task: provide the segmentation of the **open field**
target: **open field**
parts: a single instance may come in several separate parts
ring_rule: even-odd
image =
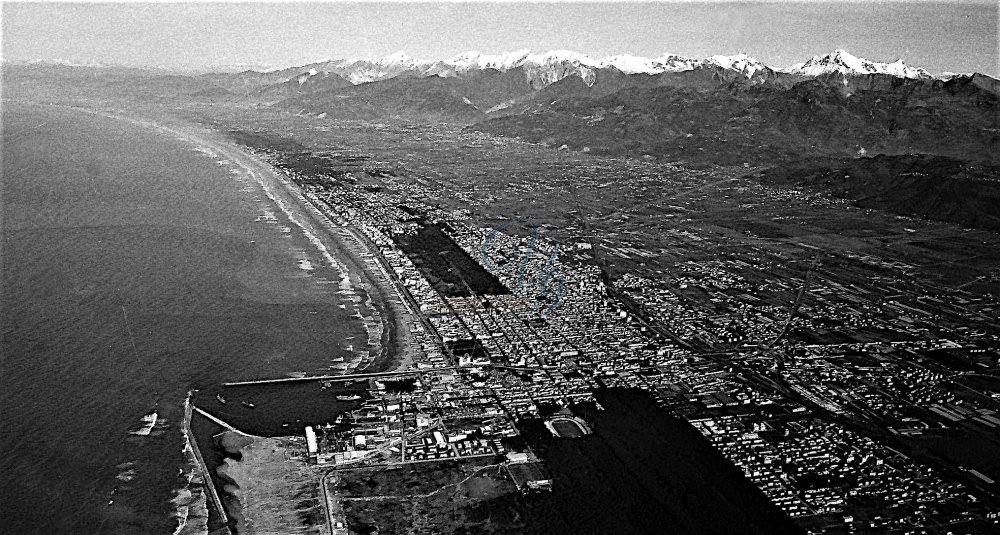
[[[475,461],[424,463],[391,468],[371,468],[337,471],[331,476],[330,490],[338,494],[346,515],[348,528],[357,533],[371,533],[377,529],[379,533],[515,533],[521,525],[516,518],[497,513],[489,506],[493,500],[510,499],[517,491],[500,467],[490,461]]]
[[[233,482],[225,487],[227,491],[235,500],[230,501],[230,514],[236,518],[236,531],[241,534],[288,533],[315,534],[326,533],[327,526],[319,488],[321,473],[316,467],[307,464],[304,455],[304,438],[257,438],[243,436],[223,438],[223,443],[240,455],[240,460],[227,460],[219,469],[219,473]]]

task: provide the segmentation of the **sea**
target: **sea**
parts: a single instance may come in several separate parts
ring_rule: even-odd
[[[192,468],[185,460],[181,421],[187,392],[229,380],[279,377],[294,373],[337,373],[359,362],[368,335],[356,304],[362,300],[331,256],[330,248],[298,204],[281,197],[281,185],[260,173],[251,173],[210,148],[157,125],[60,107],[5,102],[3,108],[2,222],[0,307],[0,516],[4,533],[172,533],[183,524],[186,489]]]

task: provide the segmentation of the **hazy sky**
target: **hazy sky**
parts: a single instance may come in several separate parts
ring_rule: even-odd
[[[597,3],[277,3],[63,4],[3,3],[2,14],[2,55],[5,60],[45,60],[193,68],[229,66],[281,67],[340,57],[378,57],[402,50],[417,58],[440,59],[468,50],[496,53],[526,48],[535,51],[570,49],[597,56],[625,53],[655,57],[665,52],[694,57],[745,52],[779,68],[840,48],[873,60],[903,60],[933,71],[998,73],[997,0],[946,2],[821,2],[725,3],[721,2]]]

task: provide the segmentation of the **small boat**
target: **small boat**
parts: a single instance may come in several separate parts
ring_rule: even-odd
[[[352,394],[350,395],[340,395],[336,396],[336,399],[340,401],[355,401],[361,399],[361,396],[356,394]]]
[[[254,403],[247,401],[243,401],[242,404],[244,407],[252,409],[256,407],[255,406]]]
[[[223,405],[227,403],[226,399],[219,394],[217,394],[216,397],[218,402]]]

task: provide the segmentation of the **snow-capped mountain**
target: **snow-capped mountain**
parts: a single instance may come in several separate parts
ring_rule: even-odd
[[[310,69],[320,72],[331,72],[343,77],[355,85],[392,78],[404,73],[412,72],[418,75],[427,75],[426,71],[433,62],[429,62],[412,58],[402,52],[398,52],[391,55],[373,59],[337,59],[312,65]]]
[[[740,73],[748,78],[752,78],[755,74],[772,70],[761,62],[743,53],[732,56],[715,55],[702,61],[702,64],[711,65],[715,65],[724,69],[735,71]]]
[[[566,50],[558,50],[537,54],[533,54],[526,50],[494,55],[488,55],[477,52],[464,53],[439,63],[439,68],[433,74],[446,76],[452,73],[460,74],[476,70],[494,69],[503,72],[523,67],[530,83],[537,88],[543,87],[568,76],[577,75],[589,85],[593,84],[595,77],[595,71],[613,68],[625,74],[659,74],[665,72],[674,72],[693,69],[698,65],[698,61],[669,54],[653,59],[628,55],[617,55],[599,59],[595,59],[577,52]]]
[[[478,51],[470,51],[459,54],[449,59],[438,63],[444,73],[451,71],[458,73],[466,72],[472,70],[480,70],[493,69],[501,71],[511,70],[524,63],[531,54],[529,50],[516,51],[495,55],[482,54]]]
[[[580,77],[589,87],[594,84],[600,71],[614,70],[626,75],[659,75],[704,69],[714,70],[721,69],[729,74],[723,77],[727,80],[742,79],[757,83],[777,77],[790,76],[804,79],[822,77],[834,74],[845,76],[862,76],[874,74],[913,79],[930,79],[935,78],[926,70],[905,65],[902,60],[891,63],[883,63],[860,58],[840,49],[786,68],[773,68],[744,53],[729,56],[717,55],[702,59],[695,59],[669,54],[651,58],[622,54],[596,59],[581,53],[568,50],[557,50],[541,53],[522,50],[491,55],[475,51],[465,52],[447,59],[437,60],[415,59],[402,52],[375,59],[338,59],[306,66],[295,78],[302,84],[309,77],[324,73],[335,73],[355,85],[383,80],[402,75],[421,77],[463,77],[490,70],[506,72],[521,68],[529,85],[538,90],[570,76]]]
[[[697,68],[705,62],[670,54],[665,54],[654,59],[628,55],[619,55],[596,59],[581,53],[567,50],[558,50],[534,54],[526,49],[494,55],[486,54],[476,51],[465,52],[445,60],[421,60],[412,58],[401,52],[376,59],[338,59],[309,66],[308,75],[313,76],[318,72],[333,72],[356,84],[382,80],[406,73],[417,76],[430,76],[453,77],[486,70],[505,72],[519,68],[523,69],[529,83],[538,90],[569,76],[578,76],[591,86],[596,78],[595,71],[606,69],[616,69],[625,74],[657,74],[690,70]]]
[[[602,68],[615,68],[625,74],[660,74],[666,72],[677,72],[695,69],[699,65],[699,61],[671,54],[665,54],[656,58],[649,58],[627,55],[617,55],[595,61],[595,66]]]
[[[921,68],[909,67],[901,59],[891,63],[876,62],[857,57],[841,49],[837,49],[832,53],[821,56],[816,56],[806,62],[792,66],[784,72],[811,77],[816,77],[831,74],[856,75],[883,74],[901,78],[922,79],[928,79],[933,78],[928,71]]]

